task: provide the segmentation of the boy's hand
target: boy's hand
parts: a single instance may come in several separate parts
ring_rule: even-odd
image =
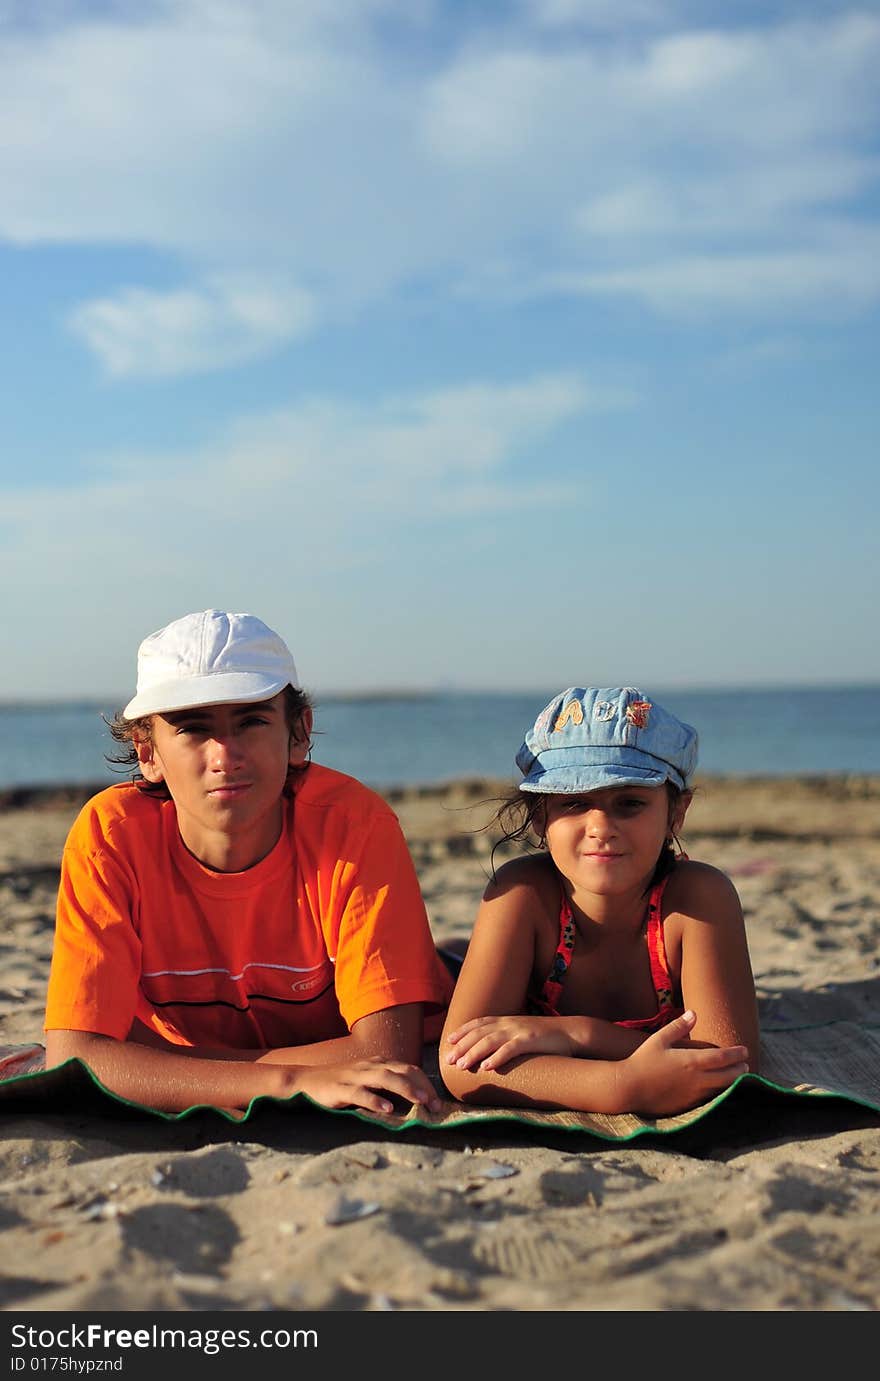
[[[445,1062],[463,1069],[497,1070],[517,1056],[525,1054],[551,1054],[572,1056],[577,1053],[571,1038],[557,1019],[545,1016],[488,1016],[470,1019],[446,1037]]]
[[[743,1046],[721,1047],[692,1045],[688,1037],[697,1019],[692,1011],[688,1011],[652,1034],[619,1067],[627,1086],[626,1106],[631,1110],[650,1115],[666,1115],[680,1112],[706,1101],[749,1071],[747,1047]]]
[[[431,1111],[439,1111],[441,1102],[426,1074],[416,1066],[398,1061],[388,1061],[375,1057],[338,1065],[299,1067],[293,1083],[296,1091],[306,1093],[310,1098],[328,1108],[359,1108],[369,1112],[392,1113],[395,1107],[387,1095],[427,1107]]]

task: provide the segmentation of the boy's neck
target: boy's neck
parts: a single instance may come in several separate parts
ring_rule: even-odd
[[[177,811],[178,830],[184,847],[201,865],[217,873],[239,873],[254,867],[272,851],[281,836],[285,815],[285,803],[282,797],[271,816],[263,818],[251,828],[244,831],[229,832],[208,829]]]

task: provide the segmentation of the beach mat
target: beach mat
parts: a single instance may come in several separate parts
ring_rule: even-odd
[[[747,1074],[709,1101],[672,1117],[646,1118],[632,1114],[613,1115],[518,1108],[477,1108],[445,1097],[441,1109],[433,1113],[416,1106],[386,1115],[350,1109],[328,1110],[301,1093],[286,1099],[256,1097],[242,1114],[201,1104],[177,1113],[161,1112],[113,1095],[77,1058],[47,1070],[42,1045],[0,1047],[0,1113],[86,1111],[90,1106],[175,1122],[206,1111],[235,1124],[258,1117],[262,1109],[308,1104],[328,1116],[354,1118],[395,1132],[415,1128],[435,1131],[507,1120],[554,1131],[586,1133],[606,1141],[625,1142],[647,1135],[670,1135],[695,1125],[748,1086],[757,1086],[777,1098],[840,1100],[880,1114],[880,1005],[877,980],[814,992],[767,995],[762,999],[761,1074]],[[425,1048],[425,1068],[442,1097],[436,1045]]]

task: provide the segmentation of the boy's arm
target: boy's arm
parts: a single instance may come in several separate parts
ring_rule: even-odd
[[[441,1014],[447,1006],[452,989],[452,978],[438,956],[415,867],[399,820],[384,803],[378,812],[371,812],[361,821],[349,815],[345,837],[334,841],[324,864],[329,865],[333,855],[350,860],[342,870],[333,865],[334,887],[329,891],[328,904],[320,918],[328,953],[333,956],[336,993],[340,1011],[351,1035],[360,1043],[395,1038],[397,1051],[404,1041],[414,1062],[420,1061],[423,1035],[389,1015],[409,1010]],[[373,1024],[379,1016],[383,1025]]]
[[[46,1032],[46,1062],[49,1067],[79,1057],[107,1089],[124,1099],[165,1112],[178,1112],[197,1105],[244,1109],[255,1096],[286,1098],[300,1092],[329,1108],[358,1107],[370,1112],[392,1112],[391,1096],[436,1108],[440,1104],[425,1073],[407,1062],[364,1052],[367,1046],[339,1053],[338,1062],[297,1060],[298,1048],[284,1052],[216,1052],[209,1057],[180,1047],[156,1047],[87,1032],[54,1029]],[[291,1056],[289,1061],[276,1061],[277,1053]]]
[[[166,1112],[181,1111],[197,1104],[242,1108],[256,1095],[285,1097],[297,1091],[292,1071],[281,1066],[266,1066],[258,1070],[232,1059],[227,1060],[194,1058],[180,1047],[150,1048],[133,1041],[122,1041],[112,1037],[84,1031],[49,1029],[45,1034],[47,1068],[78,1057],[105,1087],[122,1098]]]
[[[355,1022],[348,1036],[261,1053],[258,1057],[260,1063],[301,1064],[307,1066],[321,1066],[353,1059],[371,1059],[404,1061],[417,1066],[421,1063],[423,1040],[422,1004],[412,1003],[380,1010]]]
[[[378,1059],[404,1061],[417,1065],[421,1061],[423,1024],[421,1004],[408,1004],[373,1013],[356,1022],[348,1035],[299,1045],[273,1049],[183,1046],[172,1043],[137,1019],[133,1023],[127,1039],[158,1050],[183,1054],[186,1058],[315,1066],[339,1063],[347,1059]]]

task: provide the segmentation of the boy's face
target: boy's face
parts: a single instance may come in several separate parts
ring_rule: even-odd
[[[311,720],[308,710],[303,716],[304,741],[295,740],[286,720],[284,691],[268,700],[252,704],[222,704],[151,715],[151,739],[136,742],[142,775],[151,783],[164,783],[175,804],[181,836],[189,851],[209,866],[224,871],[240,871],[259,861],[277,842],[282,822],[282,797],[289,766],[300,766],[306,759]]]

